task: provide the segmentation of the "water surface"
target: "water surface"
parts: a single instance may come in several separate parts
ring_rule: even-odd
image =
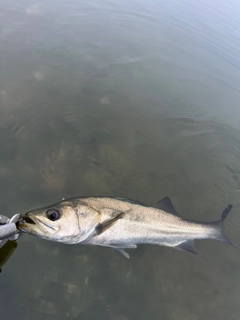
[[[225,225],[225,232],[234,244],[235,248],[213,241],[197,241],[196,246],[202,256],[193,256],[168,248],[153,246],[142,246],[132,251],[130,260],[107,248],[72,246],[49,242],[26,235],[20,238],[17,248],[0,275],[0,307],[2,319],[58,319],[97,319],[126,320],[131,319],[238,320],[240,312],[240,253],[240,214],[240,113],[239,109],[240,87],[240,26],[239,22],[240,6],[238,1],[183,0],[143,1],[93,0],[89,1],[61,0],[35,2],[30,0],[5,0],[0,5],[0,169],[1,213],[9,216],[58,201],[63,197],[106,195],[139,199],[150,206],[168,194],[182,217],[203,221],[217,220],[225,207],[231,202],[234,208]]]

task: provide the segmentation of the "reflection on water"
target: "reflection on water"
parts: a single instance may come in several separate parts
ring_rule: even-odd
[[[238,21],[239,3],[233,0],[228,2],[190,1],[132,1],[51,1],[36,2],[29,0],[10,1],[0,3],[0,168],[1,212],[8,216],[57,201],[64,197],[91,195],[108,195],[139,199],[149,205],[168,195],[181,215],[186,218],[207,221],[215,221],[230,202],[234,208],[226,223],[225,231],[236,248],[212,241],[197,241],[196,246],[203,255],[195,257],[172,249],[153,246],[140,246],[136,251],[132,250],[130,260],[107,248],[72,246],[49,242],[26,235],[19,239],[17,248],[0,275],[0,306],[2,319],[112,319],[116,320],[139,319],[224,319],[234,320],[239,318],[239,309],[240,218],[238,214],[240,185],[239,78],[239,25]]]

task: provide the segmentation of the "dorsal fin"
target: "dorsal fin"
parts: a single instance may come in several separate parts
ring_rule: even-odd
[[[177,216],[179,216],[179,215],[175,209],[169,197],[166,197],[156,203],[153,207],[164,211],[168,213],[173,214]]]

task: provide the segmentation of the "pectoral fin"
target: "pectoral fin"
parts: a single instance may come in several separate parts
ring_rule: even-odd
[[[98,235],[102,234],[104,232],[108,229],[115,223],[120,219],[123,217],[124,213],[125,212],[121,212],[117,214],[114,218],[110,219],[98,224],[95,229],[95,230],[97,234]]]

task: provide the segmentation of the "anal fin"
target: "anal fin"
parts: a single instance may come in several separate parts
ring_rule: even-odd
[[[196,254],[194,255],[199,255],[199,252],[195,249],[194,242],[193,240],[190,240],[183,242],[176,246],[173,247],[179,250],[184,251],[185,251],[189,253]]]

